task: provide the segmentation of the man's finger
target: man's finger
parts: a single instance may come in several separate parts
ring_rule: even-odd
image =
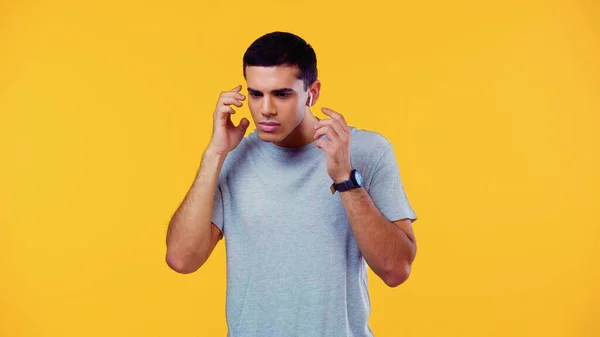
[[[333,127],[329,126],[324,126],[316,131],[314,138],[316,139],[324,135],[326,135],[329,140],[332,144],[334,144],[338,145],[342,143],[342,140],[337,132]]]
[[[320,120],[316,125],[315,123],[315,128],[318,128],[322,126],[329,126],[334,129],[336,133],[340,140],[345,141],[347,138],[347,132],[344,127],[339,123],[341,122],[331,119],[322,119],[324,120]]]
[[[247,127],[248,127],[250,123],[248,119],[246,118],[242,118],[237,127],[240,131],[245,131]]]
[[[221,98],[228,97],[232,97],[241,100],[245,100],[246,96],[238,92],[225,92],[220,95]]]
[[[318,138],[324,135],[329,131],[330,127],[328,126],[324,126],[318,129],[317,129],[314,135],[314,139]]]
[[[322,107],[322,112],[327,115],[333,118],[334,117],[340,114],[331,109],[324,107]]]
[[[321,138],[317,140],[316,145],[318,147],[322,149],[327,153],[327,152],[331,151],[331,147],[334,146],[328,141],[325,139]]]
[[[236,112],[232,107],[228,105],[223,105],[225,106],[222,106],[217,109],[218,117],[222,118],[223,119],[232,114],[235,114]]]
[[[335,111],[325,107],[322,108],[323,113],[329,116],[333,119],[338,120],[342,125],[345,129],[346,123],[346,122],[343,116],[337,112],[335,112]]]
[[[238,107],[242,107],[243,103],[239,100],[233,97],[222,97],[220,101],[221,105],[234,105]]]

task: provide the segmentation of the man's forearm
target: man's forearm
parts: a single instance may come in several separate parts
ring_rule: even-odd
[[[204,152],[200,166],[195,179],[187,194],[170,221],[167,233],[167,259],[168,263],[180,269],[188,269],[187,265],[196,265],[202,263],[205,254],[209,247],[211,230],[211,218],[215,192],[219,176],[225,157],[212,152],[209,148]]]
[[[410,233],[406,233],[398,226],[384,217],[372,201],[365,188],[362,187],[339,193],[341,198],[350,224],[360,250],[371,269],[390,286],[397,286],[406,280],[410,273],[410,267],[415,257],[416,247],[414,236]]]

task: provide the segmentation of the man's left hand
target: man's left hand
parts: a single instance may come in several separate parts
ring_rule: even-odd
[[[331,118],[319,120],[315,126],[316,131],[313,139],[318,139],[316,145],[324,151],[327,157],[326,165],[329,176],[333,179],[336,184],[350,179],[350,176],[352,168],[350,160],[350,144],[351,134],[347,123],[342,115],[328,108],[322,108],[323,113]],[[328,138],[327,139],[319,138],[324,135]]]

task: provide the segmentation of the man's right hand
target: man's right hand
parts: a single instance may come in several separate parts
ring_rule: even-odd
[[[213,133],[209,145],[209,149],[220,155],[225,155],[237,147],[243,138],[250,123],[248,119],[243,118],[236,127],[231,120],[231,114],[235,113],[231,105],[242,107],[242,102],[246,97],[239,92],[243,86],[239,85],[229,91],[222,92],[217,102],[213,117]]]

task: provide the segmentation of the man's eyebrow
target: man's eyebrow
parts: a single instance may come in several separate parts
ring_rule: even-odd
[[[277,89],[270,91],[274,94],[280,94],[292,92],[295,91],[291,88],[279,88],[281,89]],[[262,94],[262,92],[258,90],[250,88],[246,89],[251,93]]]
[[[280,88],[282,89],[278,89],[272,90],[272,93],[277,94],[282,94],[291,92],[295,91],[291,88]]]

